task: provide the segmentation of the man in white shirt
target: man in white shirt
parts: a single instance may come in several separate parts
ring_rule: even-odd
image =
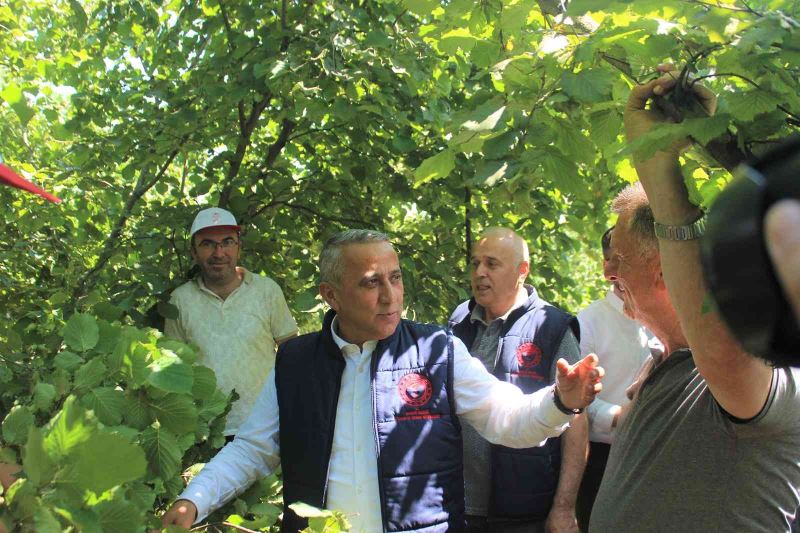
[[[594,500],[600,485],[621,409],[629,402],[625,392],[634,381],[638,371],[649,355],[651,346],[657,347],[658,341],[644,326],[625,316],[622,309],[623,303],[619,295],[619,288],[615,283],[608,291],[605,297],[592,303],[577,315],[581,330],[580,349],[582,356],[593,352],[600,357],[607,373],[603,385],[603,389],[596,399],[586,410],[589,417],[589,435],[590,447],[588,459],[579,491],[576,512],[579,526],[583,532],[587,530]],[[609,263],[610,253],[610,237],[613,227],[605,232],[601,239],[604,274]]]
[[[573,366],[560,360],[556,384],[528,396],[512,385],[495,380],[468,352],[464,345],[443,328],[403,320],[403,282],[398,258],[386,235],[370,230],[347,230],[328,240],[320,256],[320,293],[330,307],[321,331],[291,340],[280,348],[274,373],[265,386],[253,412],[232,443],[226,446],[197,476],[163,518],[164,525],[175,524],[188,527],[244,490],[250,483],[282,466],[284,481],[284,517],[281,531],[297,531],[306,525],[288,506],[301,501],[315,506],[341,510],[349,516],[354,531],[461,531],[464,526],[464,508],[460,419],[472,424],[487,440],[515,447],[530,447],[564,431],[574,410],[588,405],[599,390],[603,371],[592,354]]]
[[[227,393],[235,389],[239,396],[228,415],[224,432],[230,441],[247,418],[275,362],[276,346],[297,334],[297,326],[289,310],[280,287],[271,279],[262,275],[255,275],[237,264],[241,253],[239,228],[233,215],[225,209],[209,208],[199,212],[192,225],[190,233],[192,257],[200,269],[200,275],[173,291],[170,302],[178,308],[179,316],[176,320],[166,319],[165,335],[198,345],[201,351],[199,362],[214,370],[219,388]]]

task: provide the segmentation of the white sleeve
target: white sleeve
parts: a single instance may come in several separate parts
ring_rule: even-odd
[[[200,472],[189,484],[179,498],[189,500],[198,508],[197,524],[209,514],[242,492],[257,479],[267,476],[276,469],[280,462],[279,447],[279,415],[274,375],[272,370],[247,420],[240,428],[234,440],[226,445]]]
[[[599,433],[612,433],[613,427],[612,428],[615,413],[620,406],[616,404],[602,400],[596,397],[594,400],[586,409],[589,419],[590,430]]]
[[[489,373],[479,360],[471,356],[461,340],[454,338],[454,391],[457,415],[472,426],[487,440],[493,443],[515,448],[522,448],[540,446],[548,438],[560,435],[567,427],[571,416],[559,411],[552,400],[552,386],[541,389],[535,393],[526,395],[515,385],[502,382]]]

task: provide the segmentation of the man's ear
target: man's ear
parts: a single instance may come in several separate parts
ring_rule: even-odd
[[[338,312],[339,310],[338,300],[336,294],[336,290],[334,286],[329,283],[325,282],[321,282],[319,286],[319,293],[322,298],[331,308]]]
[[[529,262],[525,261],[522,261],[519,265],[518,270],[519,276],[521,281],[524,282],[528,275],[530,270]]]

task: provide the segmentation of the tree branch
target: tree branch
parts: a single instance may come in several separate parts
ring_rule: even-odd
[[[241,128],[236,150],[230,161],[230,164],[223,188],[220,193],[219,207],[225,208],[229,202],[235,178],[238,174],[246,152],[251,143],[252,134],[264,110],[268,105],[271,98],[270,92],[263,94],[262,99],[253,103],[250,114]]]
[[[320,219],[335,222],[350,227],[354,225],[358,227],[362,227],[365,225],[369,228],[375,229],[373,228],[377,227],[363,220],[346,217],[341,217],[326,215],[310,207],[303,205],[293,203],[289,201],[278,200],[271,202],[271,207],[282,206],[309,214]]]
[[[95,274],[105,266],[115,250],[118,241],[126,224],[130,217],[135,206],[145,193],[157,183],[164,175],[180,150],[182,145],[174,149],[169,155],[164,163],[153,178],[148,181],[146,172],[142,171],[133,190],[127,200],[125,206],[112,231],[106,239],[100,254],[94,266],[83,275],[77,282],[73,295],[75,300],[86,294],[95,284]]]

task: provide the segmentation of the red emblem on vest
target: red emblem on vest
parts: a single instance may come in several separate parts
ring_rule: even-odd
[[[432,393],[432,383],[428,377],[418,373],[410,373],[403,376],[398,383],[398,391],[402,400],[408,405],[414,407],[420,407],[426,404],[431,399]]]
[[[516,350],[516,358],[520,368],[525,369],[529,369],[538,365],[541,360],[541,349],[535,344],[531,342],[527,342],[520,345]]]

